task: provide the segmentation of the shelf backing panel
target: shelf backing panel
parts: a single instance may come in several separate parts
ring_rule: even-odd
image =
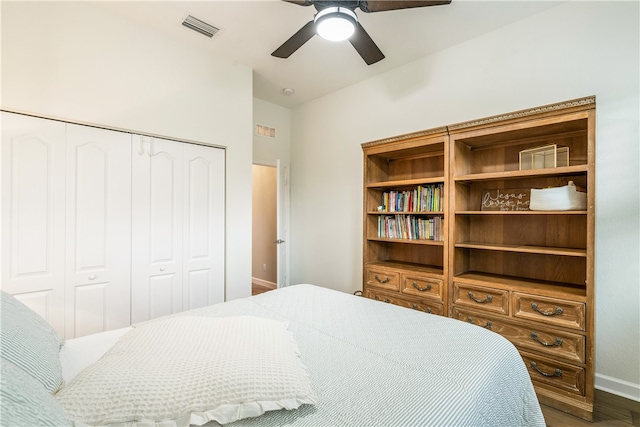
[[[524,279],[563,283],[585,287],[587,258],[581,257],[571,257],[551,255],[531,254],[464,248],[456,248],[455,260],[464,260],[464,262],[455,262],[454,276],[471,271],[489,274],[519,277]]]

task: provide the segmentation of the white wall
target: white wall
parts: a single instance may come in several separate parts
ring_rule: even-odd
[[[252,101],[252,70],[229,60],[191,50],[150,29],[145,28],[104,11],[91,2],[6,2],[2,1],[2,108],[148,133],[218,145],[226,147],[226,207],[226,299],[232,299],[250,295],[251,272],[251,225]]]
[[[640,251],[639,50],[639,2],[568,2],[537,15],[345,89],[294,109],[292,115],[292,283],[313,283],[347,292],[362,288],[362,156],[360,143],[429,128],[591,95],[597,96],[597,139],[596,322],[596,383],[599,388],[640,400]]]
[[[253,99],[253,160],[255,164],[275,166],[278,160],[287,165],[290,163],[291,139],[291,110],[287,108],[256,98]],[[270,138],[255,134],[255,126],[258,124],[276,129],[276,138]]]
[[[254,107],[253,111],[254,117],[253,162],[258,165],[275,166],[280,166],[277,194],[278,201],[277,226],[277,238],[285,241],[277,246],[277,262],[278,274],[277,283],[279,287],[286,286],[290,283],[289,277],[290,253],[291,244],[289,236],[290,224],[290,193],[288,184],[284,183],[284,177],[289,177],[290,169],[291,145],[291,110],[254,97]],[[255,134],[255,126],[258,124],[276,129],[276,138],[269,138]]]

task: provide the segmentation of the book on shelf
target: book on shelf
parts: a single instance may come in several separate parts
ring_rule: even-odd
[[[444,183],[418,186],[412,190],[396,191],[394,190],[382,193],[382,212],[442,212],[444,204]]]
[[[412,215],[398,214],[396,215],[382,215],[378,217],[378,238],[402,239],[415,240],[435,240],[442,241],[444,217],[423,218]]]

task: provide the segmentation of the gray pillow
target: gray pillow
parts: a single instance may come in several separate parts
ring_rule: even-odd
[[[55,330],[40,316],[8,293],[0,291],[0,318],[1,322],[0,335],[0,356],[21,369],[42,384],[47,391],[53,392],[59,388],[63,381],[61,364],[59,356],[61,341]]]
[[[3,358],[0,367],[0,404],[1,422],[2,426],[23,427],[32,427],[36,426],[49,427],[56,427],[71,426],[72,424],[60,405],[50,393],[36,380],[21,369]]]

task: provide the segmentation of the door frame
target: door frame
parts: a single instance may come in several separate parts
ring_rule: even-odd
[[[259,166],[275,167],[277,176],[276,187],[276,237],[277,241],[283,241],[280,243],[273,242],[276,246],[277,255],[276,259],[277,265],[277,288],[285,287],[290,285],[290,252],[289,248],[290,232],[290,165],[282,160],[278,158],[275,162],[263,161],[255,161],[251,164]]]

